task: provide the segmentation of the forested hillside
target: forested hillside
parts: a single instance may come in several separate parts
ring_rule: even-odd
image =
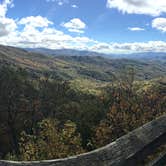
[[[154,60],[156,59],[148,60],[143,60],[121,59],[109,59],[99,56],[55,56],[45,55],[37,53],[25,51],[26,50],[10,47],[0,46],[0,62],[7,63],[21,67],[33,72],[33,74],[38,74],[49,73],[53,77],[64,79],[68,80],[81,78],[92,79],[94,80],[108,82],[115,79],[114,76],[121,78],[124,74],[125,70],[131,67],[135,69],[135,79],[139,80],[150,79],[166,75],[166,60]]]
[[[142,60],[142,61],[123,59],[107,59],[102,57],[78,56],[52,56],[29,52],[21,49],[9,47],[0,46],[0,158],[14,160],[38,160],[58,158],[74,155],[89,151],[107,144],[130,131],[159,116],[165,113],[166,103],[166,67],[163,61],[157,61],[153,60],[149,61]]]

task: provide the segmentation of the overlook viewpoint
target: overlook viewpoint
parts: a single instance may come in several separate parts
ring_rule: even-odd
[[[155,150],[161,146],[165,145],[166,135],[166,115],[165,114],[164,116],[152,121],[122,137],[104,147],[101,148],[88,153],[83,154],[63,159],[54,160],[46,161],[24,162],[1,161],[0,162],[0,166],[56,166],[71,166],[75,165],[80,166],[90,166],[88,165],[97,166],[120,166],[139,165],[158,166],[166,164],[166,152],[162,153],[156,158],[154,156],[153,161],[148,162],[147,157],[154,154]]]
[[[166,0],[0,0],[0,166],[166,166],[166,40]]]

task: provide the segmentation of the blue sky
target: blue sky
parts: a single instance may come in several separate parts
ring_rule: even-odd
[[[76,49],[89,50],[108,53],[120,53],[143,52],[147,51],[166,52],[166,2],[163,0],[152,0],[0,0],[0,44],[9,45],[20,47],[44,47],[54,49],[69,48]]]

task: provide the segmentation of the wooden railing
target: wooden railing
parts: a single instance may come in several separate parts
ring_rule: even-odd
[[[22,162],[4,161],[0,161],[0,166],[56,166],[121,166],[152,165],[156,165],[156,166],[161,164],[166,163],[166,154],[162,155],[161,155],[149,163],[145,163],[146,157],[153,154],[155,149],[166,143],[166,115],[163,115],[157,119],[152,121],[133,131],[121,137],[114,142],[111,143],[106,146],[88,153],[83,154],[63,159],[59,159],[46,161]]]

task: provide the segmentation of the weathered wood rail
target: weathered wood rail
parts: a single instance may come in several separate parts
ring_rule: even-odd
[[[154,149],[165,143],[166,143],[166,115],[163,115],[157,119],[150,122],[120,138],[104,147],[101,148],[88,153],[83,154],[63,159],[59,159],[46,161],[22,162],[4,161],[0,161],[0,166],[123,166],[144,165],[143,162],[144,159],[153,152]],[[162,163],[166,161],[164,158],[160,158],[159,161],[155,161],[155,163],[150,165],[159,165],[156,163]]]

